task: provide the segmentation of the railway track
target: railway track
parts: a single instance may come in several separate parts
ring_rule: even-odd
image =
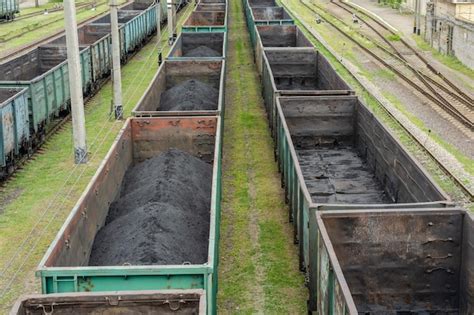
[[[463,182],[458,176],[452,172],[426,147],[424,143],[420,140],[383,105],[381,106],[384,110],[419,146],[438,166],[460,189],[466,196],[470,202],[474,202],[474,194]],[[406,81],[421,93],[429,98],[430,98],[429,94],[413,80],[407,77],[406,73],[400,71],[395,67],[390,64],[377,54],[362,44],[349,34],[326,18],[322,16],[313,8],[302,0],[298,0],[305,8],[318,15],[336,30],[353,42],[365,52],[388,68],[392,70],[403,79],[407,78]],[[317,39],[310,27],[301,19],[294,16],[296,20],[298,20],[302,27],[316,40]],[[293,12],[285,3],[281,2],[284,8],[293,15],[295,15]],[[400,63],[406,63],[406,61],[399,59]]]
[[[363,23],[379,37],[378,41],[371,37],[366,35],[364,37],[373,43],[403,67],[407,68],[417,79],[411,79],[409,73],[403,76],[399,75],[400,69],[392,64],[382,62],[385,66],[394,72],[432,102],[441,108],[470,130],[474,130],[473,116],[474,100],[443,75],[436,69],[412,46],[408,43],[395,32],[377,19],[363,12],[364,16],[356,15],[359,21]],[[343,2],[332,2],[330,3],[342,9],[352,15],[362,12]],[[350,39],[360,47],[367,52],[367,50],[363,47],[351,37]],[[334,14],[330,14],[335,18],[339,20],[349,27],[350,27]],[[327,20],[333,27],[338,28],[333,22]],[[390,40],[388,36],[394,36],[397,40]],[[313,3],[313,5],[322,11],[322,8]],[[379,56],[373,56],[380,62]],[[387,45],[389,48],[384,47],[383,44]],[[316,12],[307,6],[311,11]]]
[[[469,103],[471,109],[474,109],[474,99],[455,85],[454,83],[447,78],[438,70],[414,47],[401,37],[394,41],[389,41],[387,37],[381,34],[381,38],[394,50],[397,55],[404,58],[409,58],[414,55],[415,63],[421,63],[421,67],[425,68],[435,75],[454,91],[463,99]],[[332,3],[353,14],[357,11],[378,25],[374,27],[372,24],[368,23],[366,19],[363,19],[364,23],[370,28],[375,30],[377,26],[383,31],[387,32],[389,36],[398,36],[398,34],[389,27],[374,17],[358,9],[347,2],[332,2]],[[401,52],[406,48],[413,54],[406,54],[404,57]],[[395,47],[399,43],[403,46],[399,48]],[[444,86],[435,81],[438,86]],[[358,15],[359,19],[360,15]]]
[[[28,14],[22,15],[20,15],[13,20],[6,20],[0,21],[0,25],[14,22],[27,19],[32,17],[44,15],[45,11],[43,11],[37,10],[39,11],[32,12]],[[46,9],[46,11],[46,12],[51,13],[62,11],[65,8],[61,7],[54,7],[50,9]],[[92,5],[96,2],[89,2],[85,3],[79,4],[75,8],[79,9],[83,8],[85,6]]]
[[[70,121],[72,117],[70,112],[63,117],[59,117],[48,129],[45,133],[44,138],[38,145],[30,154],[26,155],[20,160],[18,162],[7,177],[0,181],[0,188],[6,186],[10,179],[14,178],[15,171],[23,168],[23,166],[30,160],[35,160],[35,155],[43,153],[42,147],[51,137],[62,130],[66,123]],[[84,107],[86,108],[90,105],[90,100],[94,97],[111,78],[110,75],[108,77],[103,79],[99,84],[96,91],[89,95],[84,97]],[[141,49],[137,49],[126,59],[128,60],[132,59]],[[161,26],[162,31],[168,26],[164,22]],[[186,10],[185,10],[178,13],[178,17],[179,16],[186,13]],[[86,21],[83,23],[87,23]]]
[[[0,64],[8,60],[15,58],[17,55],[33,48],[65,34],[63,29],[59,31],[54,33],[50,35],[28,44],[18,47],[11,51],[7,51],[0,55]],[[108,12],[106,12],[99,14],[85,20],[79,23],[78,24],[78,28],[90,22],[107,13]],[[57,22],[59,20],[55,20],[49,24]],[[124,5],[131,3],[131,1],[126,2],[128,3],[124,3]]]

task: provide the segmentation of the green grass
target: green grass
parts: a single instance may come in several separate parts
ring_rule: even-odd
[[[402,127],[384,110],[382,105],[371,95],[367,91],[337,59],[318,41],[308,32],[302,27],[300,22],[296,20],[296,24],[301,26],[301,28],[315,46],[329,61],[336,71],[354,90],[380,121],[384,123],[402,143],[412,155],[420,161],[438,185],[455,200],[465,200],[465,196],[450,178],[448,178],[434,161],[424,153],[420,147]],[[291,10],[290,15],[294,11],[302,18],[305,23],[312,26],[332,46],[341,47],[341,36],[333,33],[335,32],[329,25],[321,24],[319,26],[313,21],[314,19],[310,11],[300,4],[298,0],[285,0],[284,2]],[[360,71],[369,77],[374,75],[366,71]],[[341,54],[341,51],[334,47],[332,48]],[[361,68],[360,63],[355,63]],[[462,158],[459,162],[463,163]],[[388,76],[388,74],[383,75]]]
[[[439,52],[428,44],[421,36],[412,35],[412,37],[415,41],[418,47],[424,51],[431,52],[434,57],[439,61],[453,70],[457,71],[462,73],[468,77],[472,80],[474,80],[474,70],[469,68],[460,61],[456,57],[443,54]],[[473,83],[471,81],[470,86],[473,86]]]
[[[304,314],[306,307],[307,292],[304,286],[304,280],[298,269],[298,260],[295,247],[292,243],[292,232],[288,223],[288,210],[285,205],[278,172],[273,156],[273,144],[269,131],[260,90],[260,83],[253,58],[249,39],[244,21],[241,0],[230,2],[229,44],[228,53],[226,96],[225,131],[223,154],[223,196],[221,230],[218,307],[218,314],[253,314],[257,313],[278,314]]]
[[[29,161],[2,190],[0,196],[0,253],[0,274],[19,247],[38,221],[38,227],[33,231],[33,236],[26,244],[25,250],[13,261],[13,265],[0,280],[0,295],[13,276],[13,284],[5,296],[0,297],[0,313],[5,314],[19,294],[38,292],[40,283],[34,277],[34,271],[45,251],[51,242],[112,144],[123,123],[109,119],[112,86],[109,81],[90,101],[86,109],[86,119],[87,141],[90,160],[86,165],[74,166],[71,123],[67,123],[62,131],[50,138],[44,147],[44,153],[36,155],[34,160]],[[142,95],[157,70],[157,52],[155,48],[156,40],[155,38],[122,68],[123,83],[124,115],[129,116],[133,107]],[[166,55],[169,50],[165,34],[161,43]],[[18,273],[14,278],[14,273],[18,268]],[[178,21],[183,22],[184,15]]]
[[[386,37],[386,38],[391,41],[400,41],[401,39],[401,37],[397,34],[391,34]]]

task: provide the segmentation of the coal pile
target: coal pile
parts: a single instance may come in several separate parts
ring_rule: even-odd
[[[219,91],[211,86],[198,80],[191,79],[183,82],[165,91],[161,96],[160,105],[156,110],[163,111],[182,111],[205,110],[217,110]]]
[[[128,169],[123,180],[120,196],[110,207],[105,226],[98,233],[94,242],[89,262],[91,266],[121,265],[125,264],[138,265],[163,265],[188,263],[201,264],[207,262],[210,213],[209,214],[212,184],[212,166],[189,154],[176,149],[172,149],[160,155],[140,163]]]
[[[221,55],[219,52],[213,49],[206,46],[198,46],[198,47],[191,50],[190,50],[183,55],[183,57],[220,57]]]

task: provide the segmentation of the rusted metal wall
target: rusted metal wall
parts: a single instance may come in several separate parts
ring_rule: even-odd
[[[173,314],[179,315],[183,314],[197,314],[201,315],[206,314],[206,295],[204,290],[164,290],[160,291],[125,291],[118,293],[77,293],[25,296],[16,303],[8,315],[43,315],[50,312],[56,315],[68,315],[72,314],[85,315],[120,314],[160,314],[164,315]]]
[[[442,200],[449,200],[448,196],[444,194],[431,177],[423,170],[421,166],[406,150],[402,145],[363,104],[357,101],[356,120],[356,136],[355,143],[360,155],[365,159],[380,183],[382,184],[387,195],[392,201],[397,203],[416,202],[422,202]]]
[[[376,180],[391,202],[398,203],[431,202],[449,199],[427,174],[415,159],[408,154],[405,149],[392,135],[359,100],[356,96],[309,96],[307,97],[288,97],[280,99],[286,122],[296,149],[317,148],[322,146],[333,147],[353,147],[365,163],[367,168],[375,175]],[[325,181],[320,179],[321,185]],[[338,164],[334,161],[334,167]]]
[[[100,168],[95,175],[71,213],[67,220],[67,224],[63,226],[54,242],[54,247],[50,248],[50,252],[45,263],[46,266],[62,267],[69,266],[87,266],[95,235],[102,226],[105,221],[110,204],[119,196],[122,179],[127,169],[132,165],[133,161],[132,127],[130,121],[128,121],[115,141],[111,149],[101,164]]]
[[[463,222],[462,237],[463,242],[462,247],[461,278],[460,281],[460,314],[474,314],[474,218],[470,215],[466,215]]]
[[[217,11],[195,11],[191,13],[191,14],[185,22],[184,21],[183,27],[200,26],[225,26],[225,12]]]
[[[461,284],[472,281],[472,273],[461,266],[472,266],[473,262],[469,252],[470,240],[462,236],[473,233],[472,218],[466,212],[457,210],[401,210],[391,211],[319,212],[325,228],[320,227],[323,239],[326,234],[330,242],[330,248],[327,242],[319,250],[320,258],[319,283],[322,289],[332,270],[340,269],[349,289],[344,292],[352,297],[359,313],[380,314],[399,314],[405,312],[447,314],[470,314],[467,307],[472,307],[472,286],[469,294]],[[320,309],[324,308],[325,294],[321,289],[318,298]],[[466,307],[461,301],[469,301],[470,305]],[[325,252],[330,255],[325,258]]]
[[[224,58],[224,44],[225,34],[221,32],[214,33],[181,33],[176,42],[169,55],[169,57],[175,58],[176,57],[181,57],[191,50],[203,46],[210,48],[220,53]],[[199,59],[199,57],[192,57],[195,59]]]
[[[260,36],[263,47],[309,47],[313,48],[313,45],[311,43],[299,29],[296,25],[257,25],[257,30]]]
[[[318,52],[311,48],[304,49],[282,48],[266,48],[265,54],[272,72],[273,79],[278,90],[350,90],[349,86],[341,78],[330,65],[328,61]]]
[[[196,6],[195,11],[220,11],[225,12],[226,6],[226,4],[216,3],[205,3],[201,2]]]
[[[250,7],[276,7],[277,5],[275,0],[248,0],[248,3]]]
[[[255,21],[264,20],[284,20],[291,19],[291,16],[281,7],[252,7],[253,16]]]
[[[218,108],[214,114],[223,109],[222,105],[224,93],[223,89],[224,71],[223,61],[211,61],[181,60],[177,61],[171,60],[166,60],[161,66],[144,94],[133,110],[133,115],[147,117],[161,115],[166,115],[166,112],[156,111],[160,104],[161,94],[170,88],[184,81],[191,79],[195,79],[208,84],[219,90],[219,101]],[[188,110],[182,112],[189,114]],[[176,114],[178,112],[172,112]]]
[[[93,242],[96,234],[103,225],[110,205],[119,195],[122,180],[127,169],[134,163],[139,162],[172,148],[180,149],[196,156],[207,162],[213,162],[215,137],[217,129],[217,117],[162,117],[158,118],[133,118],[127,121],[106,157],[68,218],[48,251],[42,264],[47,267],[87,266]]]

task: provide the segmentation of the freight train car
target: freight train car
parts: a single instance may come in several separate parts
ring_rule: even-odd
[[[29,147],[25,150],[20,150],[20,156],[5,151],[0,158],[0,181],[9,175],[16,166],[18,161],[35,150],[44,140],[46,132],[52,122],[58,117],[69,112],[70,94],[65,37],[63,36],[7,61],[0,65],[0,70],[3,74],[0,83],[0,88],[26,88],[25,94],[28,99],[29,116],[15,115],[15,123],[22,126],[29,125],[30,130],[28,141],[17,144],[21,146],[27,143]],[[97,24],[93,22],[79,28],[80,57],[83,91],[83,96],[90,96],[100,87],[100,83],[109,75],[112,64],[111,59],[110,24]],[[142,11],[127,11],[119,10],[119,14],[122,18],[121,35],[122,58],[124,62],[149,39],[151,30],[156,30],[156,10],[155,5],[140,5],[147,8]],[[107,16],[97,19],[101,21],[106,20],[111,16]],[[1,143],[0,147],[11,147],[5,143]]]
[[[1,168],[0,178],[11,174],[14,170],[14,162],[24,155],[29,155],[30,130],[28,112],[28,97],[26,88],[0,88],[0,165],[5,166]]]
[[[313,48],[313,46],[300,29],[294,25],[258,25],[256,28],[256,39],[254,48],[255,60],[259,74],[262,76],[264,56],[264,49],[268,48],[283,47],[291,47],[297,50],[301,48],[303,50],[309,48]]]
[[[16,13],[19,13],[19,0],[0,0],[0,20],[13,20]]]
[[[183,24],[182,28],[182,32],[227,32],[227,6],[225,11],[219,11],[215,10],[209,11],[193,11],[186,21]]]
[[[132,118],[128,120],[98,170],[64,224],[39,265],[37,275],[41,277],[43,293],[102,291],[179,289],[204,289],[207,296],[207,314],[215,314],[221,191],[221,118],[217,116],[181,117]],[[161,168],[152,163],[162,161]],[[169,263],[153,263],[164,260]],[[159,189],[150,193],[149,189]],[[139,207],[140,202],[147,202]],[[129,207],[129,211],[122,207]]]
[[[84,314],[145,314],[206,315],[206,296],[204,290],[194,289],[189,290],[168,290],[146,291],[136,291],[89,293],[80,292],[76,293],[26,296],[18,300],[9,314],[12,315],[36,315],[53,314],[57,315]]]
[[[356,96],[330,96],[300,97],[277,97],[277,134],[276,141],[279,161],[285,193],[290,206],[290,219],[295,225],[295,239],[299,242],[301,270],[308,270],[309,260],[309,215],[312,210],[340,209],[383,208],[422,207],[445,207],[449,198],[434,182],[422,167],[378,120]]]
[[[167,58],[169,60],[206,60],[225,59],[227,48],[227,38],[226,33],[220,32],[210,32],[208,33],[181,33],[174,44]]]
[[[299,246],[300,266],[309,281],[310,294],[309,311],[324,314],[408,314],[418,313],[469,314],[473,306],[466,302],[472,299],[472,270],[463,266],[471,265],[472,243],[460,241],[472,236],[472,223],[467,225],[459,224],[461,217],[471,222],[465,213],[452,220],[448,215],[427,223],[428,227],[446,219],[453,229],[464,230],[454,238],[447,234],[440,239],[452,240],[456,248],[462,247],[464,251],[442,255],[434,245],[425,247],[433,249],[424,262],[419,250],[410,251],[413,237],[415,246],[437,242],[434,234],[418,229],[416,220],[411,220],[426,208],[433,208],[453,215],[454,210],[439,210],[453,206],[448,197],[434,182],[419,164],[354,94],[346,83],[294,25],[291,33],[289,26],[255,26],[254,10],[263,14],[275,4],[270,0],[251,0],[246,2],[246,11],[250,34],[255,33],[254,51],[263,86],[264,101],[276,148],[276,155],[287,202],[290,208],[289,221],[293,222],[295,243]],[[420,261],[418,268],[413,274],[404,257],[393,253],[402,246],[411,261]],[[332,211],[331,217],[345,223],[330,226],[332,235],[328,234],[321,218]],[[377,218],[371,221],[367,214],[355,219],[363,211],[379,212],[388,219],[384,224]],[[444,278],[438,282],[435,274],[444,270],[453,275],[446,288],[441,288],[440,284],[445,284]],[[452,262],[446,262],[450,267],[431,268],[430,260],[442,262],[456,256]],[[387,215],[391,211],[405,212],[405,217]],[[331,240],[339,247],[335,252]],[[422,276],[422,269],[431,275]],[[420,278],[425,288],[418,284]]]
[[[311,46],[307,48],[266,48],[263,56],[262,67],[262,71],[263,97],[273,136],[275,137],[276,115],[276,99],[278,96],[301,95],[323,95],[327,94],[332,95],[349,95],[354,93],[347,84],[336,72],[331,66],[325,57],[321,55],[319,51],[315,51]]]
[[[245,1],[245,6],[246,20],[252,45],[256,45],[256,25],[293,25],[294,21],[284,8],[277,6],[269,6],[275,1]]]
[[[89,24],[78,28],[78,40],[81,51],[81,55],[85,53],[91,54],[89,59],[88,56],[81,56],[81,63],[85,62],[91,62],[91,81],[95,89],[100,84],[101,80],[108,77],[112,68],[111,47],[111,42],[110,29],[106,29],[102,27]],[[41,47],[66,47],[66,37],[65,35],[49,42]],[[89,48],[88,51],[84,49]]]
[[[135,116],[142,117],[186,115],[219,115],[223,111],[225,96],[224,90],[225,80],[225,60],[167,60],[161,66],[144,94],[131,113]]]
[[[351,315],[364,314],[459,314],[466,315],[474,313],[474,218],[465,211],[455,209],[449,210],[429,209],[383,210],[376,208],[372,210],[350,211],[311,211],[311,276],[309,285],[311,293],[310,301],[319,314],[347,314]]]
[[[30,125],[31,135],[34,136],[33,143],[38,143],[42,142],[46,129],[48,123],[62,112],[67,110],[70,98],[69,83],[66,48],[58,46],[42,46],[5,63],[0,65],[0,73],[2,73],[2,81],[0,81],[0,87],[18,87],[27,88],[28,101],[30,116],[29,121]],[[83,93],[87,95],[92,85],[92,80],[91,58],[90,49],[87,47],[80,50]]]

